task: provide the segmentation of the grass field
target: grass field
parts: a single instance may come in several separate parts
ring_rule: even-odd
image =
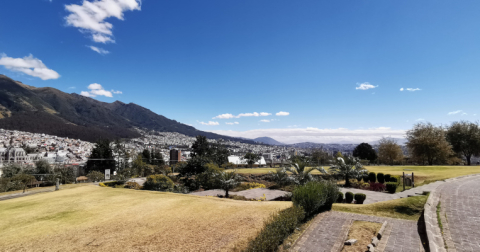
[[[480,166],[366,166],[365,168],[370,172],[381,173],[395,175],[402,175],[403,172],[408,173],[414,172],[415,178],[415,185],[418,186],[427,183],[439,180],[442,180],[455,177],[473,174],[480,173]],[[247,168],[243,169],[237,169],[237,173],[265,174],[271,171],[273,172],[277,169],[273,168]],[[313,171],[312,174],[321,174],[317,171]],[[328,165],[323,167],[328,171]]]
[[[104,188],[92,185],[72,188],[29,196],[0,202],[0,251],[223,251],[230,250],[236,246],[241,248],[263,226],[263,222],[272,212],[291,206],[291,202],[258,202],[242,201],[168,193],[122,189]]]
[[[346,212],[378,216],[412,220],[418,220],[420,217],[424,208],[424,206],[429,196],[416,196],[412,197],[398,199],[387,201],[363,205],[364,204],[333,204],[332,210]]]
[[[55,186],[49,186],[47,187],[36,187],[28,188],[26,191],[26,193],[30,192],[41,191],[51,190],[52,192],[55,188]],[[68,184],[60,185],[60,189],[64,189],[71,188],[79,187],[88,185],[92,185],[94,183],[80,183],[76,184]],[[4,192],[0,193],[0,196],[3,196],[12,194],[23,193],[23,190],[18,190],[14,191]]]

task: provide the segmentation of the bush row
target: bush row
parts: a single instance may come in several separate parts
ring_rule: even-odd
[[[352,203],[355,198],[356,205],[357,204],[363,204],[366,198],[366,195],[362,193],[359,193],[355,194],[351,192],[346,192],[345,195],[345,202],[348,203]],[[343,198],[343,193],[340,192],[338,195],[337,201],[338,203],[342,203],[344,199]]]
[[[386,182],[400,182],[401,176],[395,175],[386,174],[380,173],[377,174],[373,172],[370,172],[362,178],[365,183],[375,183],[377,182],[383,184]]]

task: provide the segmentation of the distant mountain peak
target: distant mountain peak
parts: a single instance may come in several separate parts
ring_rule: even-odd
[[[279,142],[272,138],[268,137],[261,137],[253,139],[253,141],[266,144],[271,145],[286,145],[283,143]]]

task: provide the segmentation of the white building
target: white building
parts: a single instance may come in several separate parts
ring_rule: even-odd
[[[242,157],[231,155],[233,156],[228,156],[228,162],[237,165],[247,165],[247,160]],[[259,166],[263,165],[267,165],[266,164],[265,160],[263,156],[261,156],[260,160],[255,163],[255,165],[259,165]]]

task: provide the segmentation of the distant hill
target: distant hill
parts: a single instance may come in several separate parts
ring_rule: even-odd
[[[77,138],[87,141],[95,141],[99,138],[106,138],[111,139],[140,137],[139,133],[133,130],[133,126],[163,132],[176,132],[190,136],[203,135],[211,139],[225,139],[253,143],[252,141],[235,138],[197,130],[195,128],[157,114],[148,109],[133,103],[126,104],[119,101],[107,103],[73,93],[69,94],[51,87],[37,88],[13,80],[4,75],[0,75],[0,128],[12,130],[17,130],[55,135],[63,137]]]
[[[253,141],[265,144],[272,145],[284,145],[284,143],[279,142],[272,138],[268,137],[261,137],[253,139]]]

